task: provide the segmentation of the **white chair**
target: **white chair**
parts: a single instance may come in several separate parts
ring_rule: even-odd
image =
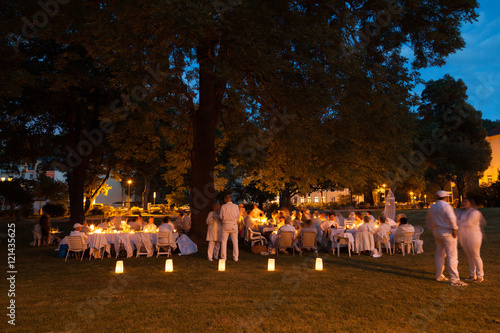
[[[379,253],[382,253],[381,246],[383,244],[389,254],[392,255],[391,245],[390,242],[390,238],[391,232],[387,232],[389,233],[384,234],[382,238],[381,238],[379,234],[376,234],[376,247],[378,247]]]
[[[317,241],[316,237],[317,235],[316,233],[311,231],[312,232],[307,231],[309,232],[303,232],[301,235],[301,239],[299,243],[300,255],[302,255],[302,250],[305,249],[309,250],[313,250],[315,251],[315,255],[318,256]]]
[[[292,248],[293,254],[294,257],[295,253],[295,248],[293,242],[293,236],[294,236],[292,231],[284,231],[280,233],[280,237],[277,241],[276,252],[277,255],[279,255],[279,250],[283,248],[284,249]]]
[[[158,232],[157,235],[156,247],[157,253],[157,257],[161,254],[167,254],[167,258],[171,256],[172,241],[172,234],[171,230],[166,232]],[[162,247],[168,249],[164,252],[161,252]]]
[[[420,239],[420,235],[424,232],[424,228],[419,226],[415,226],[417,227],[414,227],[415,233],[414,231],[413,240],[418,240]]]
[[[251,228],[247,228],[247,242],[248,242],[252,245],[250,246],[254,246],[255,244],[260,242],[262,246],[265,246],[266,240],[266,238],[261,235],[261,233],[253,231]]]
[[[75,254],[81,252],[81,258],[80,260],[82,261],[86,248],[87,249],[88,245],[83,241],[82,237],[78,236],[67,236],[68,245],[68,249],[65,261],[67,261],[67,258],[70,252],[75,252]]]
[[[138,236],[138,240],[136,244],[135,244],[137,252],[136,253],[136,257],[138,257],[141,255],[145,255],[150,258],[153,254],[153,249],[149,236],[149,234],[145,233],[139,233]],[[144,251],[141,250],[144,248]]]
[[[333,239],[336,244],[337,252],[339,258],[340,256],[340,246],[345,245],[346,245],[348,249],[349,257],[351,257],[351,250],[352,244],[349,238],[350,237],[345,237],[341,234],[339,235],[334,235]]]
[[[397,244],[401,244],[403,257],[404,256],[407,249],[409,254],[411,249],[412,253],[413,251],[413,255],[415,255],[414,247],[413,238],[414,233],[402,233],[400,234],[395,234],[394,239],[394,244],[393,253],[396,253],[396,248]]]

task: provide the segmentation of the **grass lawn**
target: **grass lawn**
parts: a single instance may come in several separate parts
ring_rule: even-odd
[[[498,257],[500,250],[500,208],[482,210],[487,222],[482,250],[485,269],[485,281],[481,284],[472,284],[464,288],[456,288],[434,281],[434,241],[428,229],[422,236],[425,253],[413,256],[385,255],[377,259],[368,256],[348,255],[343,251],[340,258],[320,251],[324,264],[324,271],[314,271],[314,254],[308,253],[302,257],[289,255],[271,256],[276,259],[276,272],[266,272],[268,257],[251,254],[248,248],[240,248],[240,262],[227,261],[227,272],[217,272],[217,263],[206,261],[206,245],[199,246],[200,253],[184,257],[174,256],[174,273],[163,272],[166,257],[124,259],[125,274],[114,275],[115,259],[91,260],[59,259],[53,247],[29,247],[34,220],[16,223],[16,326],[7,325],[8,286],[4,278],[1,286],[3,315],[0,331],[41,332],[61,332],[65,331],[96,332],[111,331],[144,332],[345,332],[500,332],[500,267]],[[411,224],[424,226],[425,210],[405,211]],[[459,272],[464,279],[469,275],[465,253],[459,250]],[[1,256],[7,262],[6,241],[2,237]],[[0,233],[6,233],[8,220],[1,220]],[[70,230],[69,222],[59,222],[60,230]]]

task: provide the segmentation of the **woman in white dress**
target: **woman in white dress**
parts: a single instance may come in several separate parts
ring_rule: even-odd
[[[221,220],[219,219],[220,205],[218,204],[214,204],[212,213],[211,211],[206,220],[208,226],[206,239],[209,243],[208,248],[208,260],[213,262],[213,259],[218,260],[221,239],[222,237],[222,231]],[[246,217],[250,218],[249,216]]]
[[[373,230],[370,224],[371,220],[368,216],[364,216],[364,221],[357,229],[355,236],[355,240],[356,246],[358,253],[361,251],[372,251],[375,247],[374,243]]]
[[[457,221],[458,227],[458,239],[467,256],[470,276],[466,281],[474,281],[479,283],[484,281],[483,263],[480,255],[480,251],[483,235],[480,227],[486,223],[481,213],[476,208],[476,204],[474,198],[465,198],[462,205],[464,210],[459,213]]]

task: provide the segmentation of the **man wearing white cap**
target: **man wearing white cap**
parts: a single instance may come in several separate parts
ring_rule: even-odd
[[[81,237],[83,242],[87,242],[86,241],[88,237],[85,233],[81,232],[83,225],[79,223],[75,223],[73,226],[74,230],[70,232],[70,236],[79,236]]]
[[[227,245],[228,237],[231,236],[233,247],[233,260],[238,261],[239,252],[238,247],[238,228],[237,223],[240,217],[239,207],[233,203],[230,195],[225,195],[225,204],[221,208],[219,216],[222,223],[222,234],[221,255],[221,259],[226,260],[227,258]]]
[[[449,280],[443,275],[445,259],[446,260],[452,286],[466,286],[468,285],[460,280],[458,269],[457,231],[458,229],[456,216],[452,207],[446,200],[451,195],[445,191],[437,191],[438,201],[429,208],[426,220],[427,226],[432,229],[433,235],[435,239],[436,247],[435,267],[436,271],[436,280],[440,282]]]

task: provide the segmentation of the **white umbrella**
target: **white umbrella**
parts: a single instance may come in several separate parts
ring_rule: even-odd
[[[389,219],[395,220],[396,212],[395,197],[391,189],[388,193],[386,196],[385,205],[384,215],[385,213],[386,218],[391,218]]]

